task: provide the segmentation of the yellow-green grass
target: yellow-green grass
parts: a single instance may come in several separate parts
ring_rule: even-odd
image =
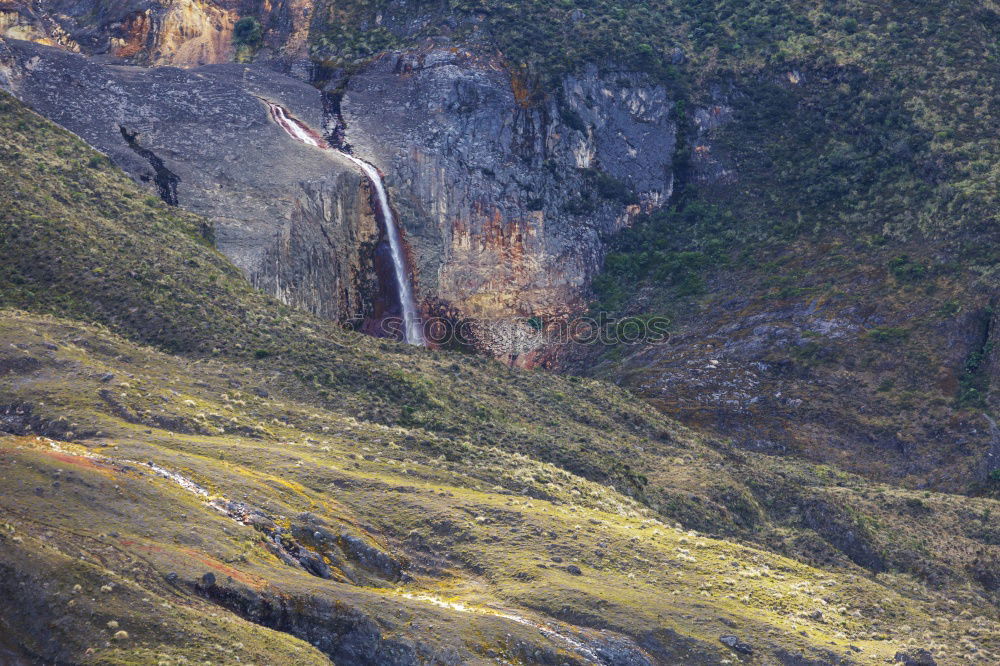
[[[320,598],[378,619],[385,637],[404,636],[441,650],[455,648],[472,661],[498,655],[531,661],[534,650],[573,651],[536,627],[565,636],[598,635],[599,629],[658,640],[687,664],[741,659],[717,641],[730,632],[752,641],[759,653],[802,652],[821,659],[848,654],[858,663],[880,663],[908,645],[936,647],[942,664],[971,653],[986,661],[995,649],[996,615],[958,585],[932,590],[901,574],[870,575],[856,567],[837,566],[825,571],[768,551],[677,528],[648,507],[599,484],[519,453],[474,443],[460,462],[424,450],[421,430],[391,427],[292,399],[275,389],[265,399],[232,386],[258,386],[264,379],[251,369],[220,363],[194,363],[122,340],[100,329],[7,311],[0,322],[0,333],[11,345],[0,354],[5,369],[22,356],[38,360],[29,371],[8,371],[0,377],[0,390],[14,402],[33,405],[35,416],[64,415],[77,442],[27,436],[3,438],[2,507],[8,528],[2,546],[16,575],[47,575],[46,599],[55,617],[69,615],[63,625],[76,659],[141,664],[155,653],[218,662],[295,659],[326,659],[314,649],[281,633],[252,624],[195,593],[200,576],[211,571],[235,589],[267,590],[308,610]],[[290,524],[306,512],[352,532],[405,562],[413,580],[403,583],[372,577],[358,584],[321,579],[282,563],[263,545],[261,534],[212,508],[206,499],[150,471],[147,462],[183,475],[215,496],[247,502]],[[852,494],[850,501],[891,521],[894,507],[915,493],[889,488],[887,504],[864,501],[880,492],[854,476],[832,475],[851,484],[830,487],[831,473],[788,462],[782,472],[803,489],[813,484],[817,495]],[[188,433],[123,420],[100,392],[111,390],[132,415],[162,405],[172,418],[207,422],[213,414],[262,425],[262,434]],[[933,494],[924,501],[938,521],[991,506],[989,501]],[[717,463],[689,434],[687,461],[676,465],[678,484],[689,484]],[[76,583],[87,587],[92,598],[79,612],[65,606]],[[741,474],[766,473],[777,464],[761,457],[740,464]],[[113,619],[130,635],[126,643],[102,627]],[[921,521],[922,528],[944,544],[950,536]],[[103,377],[126,357],[126,371]],[[565,570],[571,563],[582,569],[579,577]],[[172,586],[163,577],[173,571],[179,578]]]

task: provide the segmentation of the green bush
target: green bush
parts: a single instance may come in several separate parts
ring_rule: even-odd
[[[246,16],[241,18],[235,23],[233,33],[233,42],[238,46],[245,46],[254,49],[260,46],[263,36],[263,29],[258,19],[250,16]]]
[[[597,208],[596,204],[590,196],[585,195],[569,200],[564,206],[564,210],[571,215],[588,215],[594,212]]]
[[[869,330],[867,336],[877,342],[883,343],[900,341],[906,339],[909,335],[909,331],[900,327],[880,327]]]
[[[967,355],[959,381],[959,388],[958,403],[959,407],[976,408],[985,407],[986,396],[989,390],[989,377],[987,371],[987,362],[993,350],[994,344],[989,338],[990,324],[993,314],[993,307],[988,307],[979,313],[980,343]]]
[[[627,205],[637,203],[638,199],[636,194],[628,184],[615,178],[608,174],[598,171],[595,176],[594,181],[594,185],[598,193],[601,197]]]
[[[606,256],[602,274],[592,283],[596,298],[593,308],[609,312],[616,312],[625,305],[629,296],[635,293],[638,284],[645,284],[664,296],[687,297],[702,293],[705,288],[704,273],[710,268],[728,264],[728,254],[735,248],[738,235],[733,233],[733,216],[719,208],[693,200],[685,205],[661,210],[639,218],[632,227],[623,231],[613,240],[611,252]]]
[[[912,260],[906,255],[902,255],[894,258],[889,262],[889,270],[899,282],[914,282],[926,276],[928,271],[926,266]]]
[[[586,124],[580,114],[576,111],[572,109],[563,107],[560,111],[560,117],[564,124],[570,128],[581,132],[585,132],[587,128]]]

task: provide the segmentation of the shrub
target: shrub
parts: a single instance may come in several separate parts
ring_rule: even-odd
[[[574,215],[587,215],[593,213],[596,209],[596,203],[588,196],[583,196],[568,201],[564,206],[564,210],[568,213]]]
[[[903,282],[914,282],[924,277],[927,273],[927,269],[924,265],[914,261],[907,255],[901,255],[892,259],[889,263],[889,270],[898,281]]]
[[[636,195],[626,183],[617,179],[610,175],[603,172],[598,171],[595,176],[594,184],[599,195],[606,199],[617,201],[626,205],[637,203],[638,199]]]
[[[238,46],[245,46],[254,49],[260,46],[262,39],[262,27],[259,21],[254,17],[247,16],[241,18],[235,23],[233,33],[233,42]]]
[[[576,131],[585,132],[587,128],[586,124],[581,116],[576,110],[568,108],[562,108],[560,112],[560,118],[566,126]]]
[[[867,334],[869,338],[881,343],[899,341],[907,338],[909,333],[906,329],[899,327],[880,327],[869,330]]]

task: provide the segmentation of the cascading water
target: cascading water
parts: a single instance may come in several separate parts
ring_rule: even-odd
[[[350,154],[338,151],[358,166],[368,179],[376,194],[376,201],[386,228],[398,290],[398,295],[403,317],[403,333],[405,342],[415,345],[424,346],[425,342],[411,284],[407,274],[401,236],[389,203],[382,176],[374,166]],[[326,150],[332,149],[324,141],[295,119],[289,117],[282,107],[265,100],[275,121],[291,136],[302,143]]]
[[[267,101],[267,104],[275,121],[291,136],[300,142],[317,147],[323,148],[327,147],[298,121],[293,119],[288,116],[283,107]]]
[[[404,339],[411,344],[423,345],[424,341],[421,323],[418,316],[412,286],[407,275],[400,234],[393,215],[381,175],[373,165],[351,155],[342,153],[349,159],[359,166],[368,178],[375,190],[377,199],[387,231],[393,263],[399,289],[399,296],[404,322]]]

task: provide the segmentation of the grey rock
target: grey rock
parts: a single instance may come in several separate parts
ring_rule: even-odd
[[[753,648],[751,644],[740,639],[734,635],[722,635],[719,640],[723,644],[737,652],[748,655],[753,653]]]
[[[367,569],[372,570],[391,580],[398,581],[402,574],[402,564],[387,553],[371,545],[361,538],[345,532],[339,536],[339,544],[348,557]]]
[[[383,636],[378,624],[373,618],[341,601],[318,595],[288,595],[266,591],[254,592],[244,586],[234,586],[227,583],[206,590],[206,594],[220,605],[257,624],[294,635],[310,643],[331,658],[334,663],[387,666],[400,666],[421,663],[417,656],[415,646],[404,640],[396,640]]]
[[[326,579],[331,578],[332,574],[330,568],[325,564],[320,556],[314,553],[307,552],[299,556],[299,563],[311,574],[318,577]]]
[[[79,55],[23,41],[6,40],[0,54],[0,84],[36,111],[80,136],[159,197],[210,219],[216,246],[234,262],[254,285],[288,303],[329,319],[346,321],[369,310],[378,290],[373,258],[380,231],[370,208],[367,183],[353,164],[334,151],[324,151],[298,143],[272,122],[262,98],[277,101],[312,127],[322,128],[324,115],[322,94],[311,86],[268,69],[234,64],[205,66],[189,70],[166,67],[148,69],[101,65]]]
[[[598,72],[594,67],[564,80],[558,96],[538,104],[491,51],[431,45],[422,49],[383,55],[349,79],[341,103],[341,131],[356,154],[380,166],[416,263],[416,288],[420,300],[470,317],[501,318],[516,315],[558,315],[581,308],[590,277],[598,270],[605,251],[601,235],[618,230],[643,208],[661,206],[673,189],[672,161],[677,132],[670,115],[674,103],[665,89],[629,72]],[[625,202],[601,196],[594,183],[596,170],[629,186],[640,204],[629,210]]]
[[[930,652],[925,649],[921,648],[907,652],[900,651],[896,653],[894,659],[896,663],[901,663],[905,666],[936,666],[937,663]]]
[[[673,190],[672,164],[677,130],[671,116],[673,101],[665,88],[629,71],[599,71],[593,66],[563,80],[558,95],[536,100],[491,49],[455,48],[447,41],[380,57],[354,74],[335,77],[344,88],[338,103],[315,88],[262,66],[208,65],[187,70],[103,65],[82,56],[27,42],[7,40],[0,54],[0,84],[50,119],[75,132],[166,201],[208,217],[215,243],[256,286],[289,304],[341,322],[369,315],[380,297],[375,262],[380,233],[370,207],[367,188],[354,165],[334,151],[323,151],[297,143],[272,122],[260,97],[279,102],[310,127],[343,136],[353,151],[382,170],[414,263],[415,291],[426,312],[475,317],[561,316],[584,309],[590,278],[599,270],[605,249],[603,237],[625,226],[638,213],[662,205]],[[489,345],[489,335],[478,334],[481,349],[504,355],[505,334],[496,335],[497,350]],[[414,22],[418,18],[386,16],[386,22]]]

